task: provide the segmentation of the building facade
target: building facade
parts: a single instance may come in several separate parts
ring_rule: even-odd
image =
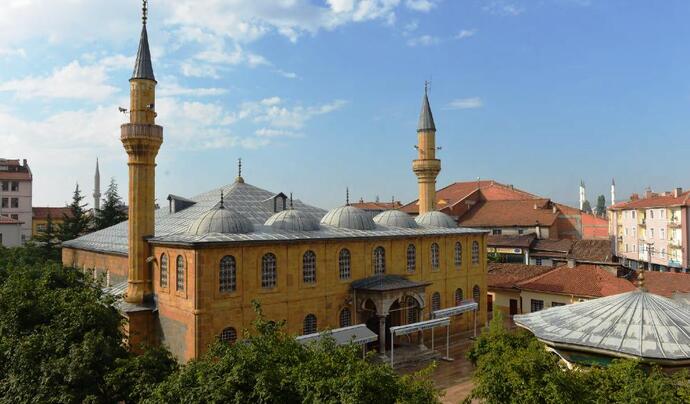
[[[47,230],[48,221],[49,217],[55,232],[58,228],[64,221],[65,216],[71,216],[71,210],[67,207],[32,207],[32,237],[44,232]]]
[[[155,124],[155,85],[144,21],[134,74],[130,82],[131,97],[130,122],[122,126],[121,138],[129,157],[129,221],[64,243],[62,253],[63,263],[88,270],[103,278],[111,293],[125,295],[119,309],[127,318],[129,342],[134,346],[141,342],[166,345],[180,360],[198,358],[215,339],[235,342],[254,319],[253,301],[259,302],[268,319],[286,321],[287,331],[294,334],[308,334],[327,329],[364,323],[379,336],[379,352],[384,353],[390,327],[428,319],[433,311],[459,305],[464,299],[479,301],[478,323],[486,322],[486,231],[461,228],[449,216],[433,210],[414,218],[398,210],[387,210],[372,218],[370,214],[347,203],[328,212],[274,192],[267,191],[246,183],[240,173],[233,183],[190,198],[169,195],[169,209],[154,209],[155,159],[163,139],[161,127]],[[426,123],[418,133],[427,146],[435,144],[435,130],[425,94],[420,122]],[[451,325],[456,332],[471,328],[469,317],[458,316]],[[431,192],[420,181],[420,192]],[[396,343],[409,343],[408,338],[400,338]],[[431,174],[424,172],[425,185]]]
[[[678,188],[671,192],[655,193],[648,191],[642,198],[635,194],[629,201],[616,204],[609,208],[610,224],[609,230],[615,246],[615,253],[627,267],[637,269],[650,264],[651,270],[664,271],[680,271],[687,272],[689,267],[688,254],[688,238],[690,234],[688,223],[688,208],[690,204],[690,193]]]
[[[22,243],[31,238],[32,232],[32,172],[25,158],[21,163],[19,159],[0,159],[0,216],[4,216],[21,222],[21,228],[20,237]]]

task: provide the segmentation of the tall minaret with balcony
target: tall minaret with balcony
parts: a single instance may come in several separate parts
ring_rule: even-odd
[[[130,80],[130,122],[121,126],[121,140],[128,155],[129,177],[129,231],[128,240],[129,252],[128,287],[125,299],[131,303],[143,303],[145,296],[152,294],[152,286],[148,268],[149,248],[145,238],[154,235],[155,183],[155,159],[163,140],[163,128],[155,124],[155,88],[157,83],[153,72],[146,28],[147,16],[147,1],[144,0],[141,36],[133,74]]]
[[[94,201],[93,205],[94,209],[94,215],[100,208],[100,200],[101,196],[100,187],[100,176],[98,159],[97,157],[96,168],[94,178],[94,191],[93,195]]]
[[[616,201],[616,196],[615,189],[616,183],[615,185],[615,180],[616,179],[612,178],[611,187],[611,205],[615,205]]]
[[[586,197],[585,184],[583,180],[581,180],[579,191],[579,207],[581,211],[584,209],[584,204],[586,200]]]
[[[428,82],[425,85],[425,92],[422,101],[422,106],[419,118],[417,131],[418,137],[418,143],[416,147],[418,154],[418,158],[413,161],[413,171],[418,178],[419,198],[419,215],[436,209],[436,197],[435,193],[436,183],[436,179],[441,169],[441,161],[435,157],[436,147],[435,138],[436,130],[428,98]]]

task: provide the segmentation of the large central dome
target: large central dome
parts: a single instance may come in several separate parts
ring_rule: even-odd
[[[376,225],[368,213],[362,210],[348,205],[330,210],[321,220],[321,224],[341,228],[360,230],[372,230],[376,228]]]

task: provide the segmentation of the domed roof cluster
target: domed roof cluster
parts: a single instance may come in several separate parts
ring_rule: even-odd
[[[448,215],[444,213],[437,211],[430,211],[420,215],[415,218],[415,222],[419,225],[423,227],[430,227],[451,228],[459,227],[458,226],[454,219]]]
[[[253,232],[253,226],[250,221],[240,214],[225,207],[221,196],[221,201],[219,205],[215,206],[207,212],[202,215],[191,224],[187,232],[193,235],[203,235],[211,233],[236,234],[241,234]]]
[[[287,209],[272,215],[264,224],[273,228],[273,229],[291,231],[314,231],[320,229],[318,221],[312,216],[299,210],[291,209]]]
[[[408,214],[399,210],[388,210],[379,214],[372,219],[377,224],[384,226],[390,227],[405,228],[415,228],[419,227],[413,218]]]
[[[321,224],[339,228],[358,230],[372,230],[376,228],[376,225],[368,213],[352,206],[347,205],[330,210],[321,220]]]

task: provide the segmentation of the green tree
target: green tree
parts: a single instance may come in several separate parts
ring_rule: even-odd
[[[44,258],[51,259],[56,261],[60,258],[58,226],[54,225],[53,222],[52,216],[48,213],[45,230],[38,233],[33,239],[36,243],[38,247],[42,249],[44,253]]]
[[[401,378],[389,365],[372,363],[361,357],[361,349],[354,345],[340,346],[327,337],[323,342],[307,346],[302,345],[284,331],[284,324],[266,321],[257,305],[257,318],[254,323],[254,332],[246,334],[244,343],[228,344],[218,342],[212,345],[209,351],[199,359],[190,362],[156,388],[151,398],[145,401],[153,403],[219,402],[236,403],[438,403],[438,394],[426,373],[418,373]]]
[[[606,215],[606,199],[604,195],[599,195],[597,199],[596,209],[596,213],[597,215],[602,217]]]
[[[99,285],[82,272],[44,259],[38,246],[0,250],[0,402],[80,403],[85,402],[113,402],[121,400],[134,403],[173,371],[175,365],[169,354],[159,350],[147,351],[140,357],[130,354],[123,343],[122,318],[116,308],[114,298],[103,293]],[[126,374],[131,376],[127,384],[117,383],[113,380]]]
[[[591,214],[593,213],[591,205],[589,201],[587,200],[585,200],[583,204],[582,211],[585,211],[583,212]]]
[[[72,202],[67,206],[70,210],[69,214],[63,214],[63,222],[59,228],[59,239],[62,241],[66,241],[74,239],[88,232],[90,223],[90,218],[86,210],[86,205],[83,201],[85,197],[82,194],[77,183],[73,196]]]
[[[94,229],[98,230],[106,228],[127,220],[128,216],[122,199],[119,195],[117,185],[113,177],[102,201],[102,208],[97,210],[95,216],[95,224]]]

